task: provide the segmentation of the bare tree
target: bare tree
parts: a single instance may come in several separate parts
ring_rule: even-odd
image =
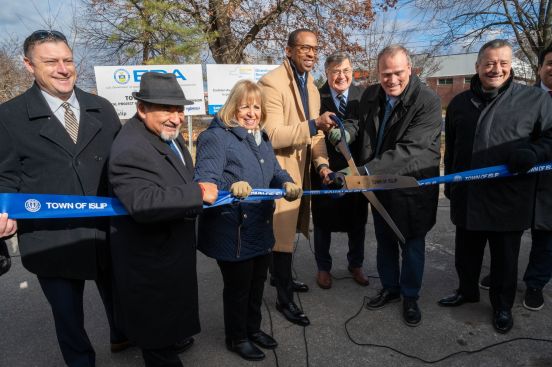
[[[409,50],[412,55],[413,71],[419,75],[421,74],[426,75],[436,70],[437,66],[433,57],[439,50],[438,45],[429,45],[417,50],[410,49],[411,37],[413,31],[410,26],[401,26],[396,16],[392,18],[385,12],[377,13],[373,22],[359,40],[363,45],[363,51],[357,54],[354,64],[356,71],[357,84],[368,85],[378,82],[377,67],[377,54],[385,47],[392,44],[401,44]]]
[[[362,52],[362,45],[351,39],[350,35],[355,32],[364,31],[371,25],[374,13],[373,5],[371,0],[165,0],[82,0],[85,5],[87,39],[100,48],[110,48],[113,55],[119,55],[123,62],[125,52],[129,56],[141,53],[143,60],[149,60],[152,55],[163,55],[163,51],[160,47],[169,35],[177,35],[180,28],[190,32],[187,36],[172,40],[174,46],[186,45],[185,41],[192,41],[195,46],[203,44],[217,63],[238,63],[247,61],[252,52],[269,56],[280,55],[290,31],[297,28],[309,28],[317,32],[321,46],[328,49],[338,49],[354,53]],[[163,9],[163,17],[157,17],[145,11],[149,4],[157,10]],[[378,0],[378,4],[383,8],[394,5],[395,0]],[[170,32],[164,32],[165,23],[170,24]],[[181,48],[176,54],[184,51],[187,46]],[[137,28],[141,32],[134,32]]]
[[[552,1],[548,0],[412,0],[406,0],[405,3],[412,3],[437,23],[443,24],[446,31],[442,40],[443,44],[449,45],[456,42],[464,41],[468,47],[488,36],[507,38],[513,40],[536,74],[537,68],[537,54],[552,43]]]
[[[0,44],[0,104],[15,97],[22,93],[30,87],[33,81],[33,77],[26,70],[22,61],[22,57],[21,42],[17,39],[12,37]]]

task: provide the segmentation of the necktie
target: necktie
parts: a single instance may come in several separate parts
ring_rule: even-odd
[[[393,107],[389,100],[386,100],[385,109],[384,115],[381,123],[380,124],[378,131],[377,139],[377,143],[375,152],[376,156],[380,154],[381,147],[383,140],[384,131],[386,126],[386,124],[390,116],[393,109]]]
[[[70,107],[70,104],[67,102],[63,102],[62,106],[65,110],[64,116],[65,128],[67,131],[73,142],[76,143],[77,141],[79,125],[74,113]]]
[[[346,109],[347,102],[345,96],[342,94],[340,94],[337,96],[340,102],[339,101],[338,111],[341,118],[343,118],[345,117]]]
[[[305,77],[300,75],[299,74],[298,78],[300,82],[300,87],[304,89],[305,85]]]
[[[180,151],[176,145],[175,141],[173,140],[171,140],[169,144],[170,147],[173,152],[177,155],[184,165],[185,165],[185,162],[181,152]]]

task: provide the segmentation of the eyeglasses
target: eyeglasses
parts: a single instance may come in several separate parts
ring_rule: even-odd
[[[320,49],[318,46],[314,46],[303,44],[299,45],[295,44],[293,46],[298,48],[300,52],[305,54],[311,52],[311,51],[315,54],[317,54],[318,53]]]
[[[350,69],[345,69],[341,70],[338,69],[334,70],[330,70],[329,73],[333,76],[338,76],[340,75],[347,76],[352,74],[352,70]]]
[[[34,32],[27,38],[31,42],[39,41],[47,39],[56,39],[61,40],[65,42],[67,42],[66,38],[61,32],[53,30],[38,30]]]

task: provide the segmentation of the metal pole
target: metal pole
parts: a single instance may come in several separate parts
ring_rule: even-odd
[[[189,150],[191,155],[194,156],[193,139],[192,117],[193,116],[187,116],[188,122],[188,144]]]

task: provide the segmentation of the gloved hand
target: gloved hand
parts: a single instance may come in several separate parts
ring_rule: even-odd
[[[338,172],[343,174],[344,175],[350,175],[348,176],[355,175],[359,175],[361,176],[368,175],[367,168],[366,170],[365,166],[358,166],[357,169],[359,173],[357,174],[356,172],[352,173],[350,168],[348,167],[338,171]]]
[[[512,173],[525,173],[530,169],[537,164],[537,159],[536,155],[532,149],[526,148],[519,148],[514,150],[510,156],[509,160],[507,164],[508,170]]]
[[[328,134],[328,139],[333,146],[337,145],[341,139],[341,133],[340,129],[336,128],[333,128]],[[348,145],[350,142],[350,136],[349,132],[345,130],[345,140]]]
[[[330,181],[327,185],[328,188],[332,190],[338,190],[343,188],[345,184],[345,176],[343,173],[339,172],[332,172],[327,176],[329,177]]]
[[[240,181],[233,183],[230,188],[230,191],[233,196],[237,198],[242,199],[246,198],[250,194],[252,190],[251,186],[247,182],[243,181]]]
[[[293,201],[301,197],[303,192],[302,188],[294,183],[292,182],[288,182],[284,183],[283,188],[285,192],[284,198],[288,201]]]

